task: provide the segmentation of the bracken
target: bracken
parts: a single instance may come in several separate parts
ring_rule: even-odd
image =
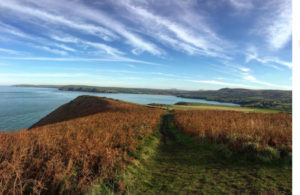
[[[27,130],[21,130],[17,132],[0,132],[0,194],[23,194],[24,192],[34,194],[38,194],[46,192],[52,194],[62,193],[77,194],[83,194],[91,184],[95,182],[99,177],[108,181],[112,179],[124,169],[126,165],[132,162],[133,158],[129,154],[137,149],[138,145],[138,139],[142,140],[146,136],[154,129],[159,122],[161,114],[165,112],[164,110],[148,108],[119,101],[118,102],[104,98],[98,98],[106,101],[105,112],[96,113],[92,112],[93,115],[76,118]],[[118,191],[123,190],[123,186],[120,185]],[[100,109],[95,105],[91,106]],[[118,182],[122,185],[122,180]]]
[[[292,146],[292,116],[285,114],[275,114],[253,113],[248,113],[232,111],[199,110],[195,110],[185,111],[175,110],[173,121],[176,125],[183,133],[200,138],[205,138],[209,141],[217,141],[226,144],[229,149],[239,151],[245,147],[245,143],[256,143],[257,147],[254,148],[259,152],[262,151],[266,148],[271,147],[280,148],[284,146],[290,149],[290,153]]]

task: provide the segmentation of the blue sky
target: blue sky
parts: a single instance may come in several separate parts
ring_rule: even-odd
[[[220,0],[216,1],[208,0],[189,0],[185,1],[173,0],[158,1],[126,0],[118,1],[112,0],[94,1],[86,0],[60,1],[46,0],[9,0],[0,2],[0,85],[23,84],[77,84],[99,86],[155,88],[167,89],[172,88],[194,90],[202,89],[239,88],[292,90],[292,0]]]

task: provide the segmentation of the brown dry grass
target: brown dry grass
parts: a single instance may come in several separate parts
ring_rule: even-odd
[[[35,194],[39,194],[46,191],[52,194],[64,193],[68,193],[72,194],[76,193],[83,194],[89,185],[93,183],[100,177],[109,181],[119,174],[124,169],[127,164],[132,162],[133,158],[129,154],[137,149],[138,145],[138,140],[142,140],[146,136],[155,128],[159,121],[161,116],[165,111],[157,109],[153,109],[122,102],[118,102],[101,98],[93,99],[93,104],[89,104],[85,101],[90,99],[85,96],[76,99],[70,104],[64,105],[67,110],[61,112],[70,115],[61,117],[53,115],[49,118],[44,120],[48,125],[27,130],[21,130],[18,132],[0,132],[0,194],[22,194],[25,192]],[[93,115],[81,117],[76,114],[79,112],[67,112],[69,108],[76,109],[76,104],[80,104],[80,102],[85,102],[84,105],[89,107],[89,110]],[[101,111],[101,106],[94,103],[98,99],[100,103],[105,101],[104,112]],[[64,121],[53,124],[48,124],[61,119]],[[119,191],[122,191],[122,185],[119,185]],[[84,115],[89,115],[83,110],[81,110]]]
[[[183,133],[200,138],[205,138],[209,141],[218,141],[226,144],[230,149],[238,151],[242,148],[245,143],[256,143],[259,145],[258,150],[261,150],[267,147],[287,147],[291,149],[292,145],[292,116],[285,114],[274,114],[252,113],[248,113],[232,111],[199,110],[193,110],[185,111],[175,110],[173,121],[176,125]]]

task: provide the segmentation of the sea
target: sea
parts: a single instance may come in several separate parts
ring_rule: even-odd
[[[157,103],[162,104],[174,104],[181,101],[213,104],[222,105],[239,106],[238,104],[215,102],[217,101],[209,101],[197,99],[182,98],[174,96],[162,95],[133,94],[116,93],[116,94],[70,91],[62,91],[57,88],[22,87],[0,86],[0,130],[5,131],[17,131],[21,129],[26,129],[62,105],[69,102],[77,97],[81,95],[91,95],[105,97],[143,104]]]

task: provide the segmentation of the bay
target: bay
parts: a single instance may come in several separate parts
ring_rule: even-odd
[[[136,94],[129,94],[119,93],[115,94],[69,91],[61,91],[56,88],[46,88],[24,87],[20,87],[0,86],[0,130],[16,131],[20,129],[26,129],[62,105],[69,102],[77,97],[81,95],[91,95],[105,97],[143,104],[155,103],[164,104],[174,104],[181,101],[190,102],[206,103],[211,104],[224,105],[239,106],[238,104],[226,103],[196,99],[182,98],[174,96],[160,95]]]

